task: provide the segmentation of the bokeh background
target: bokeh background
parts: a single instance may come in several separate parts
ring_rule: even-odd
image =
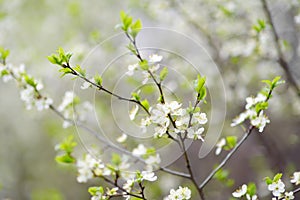
[[[168,0],[164,1],[154,0],[103,1],[91,0],[86,1],[72,0],[0,0],[0,45],[11,51],[8,62],[17,65],[24,63],[29,73],[43,80],[46,92],[53,98],[57,106],[66,90],[73,90],[75,83],[68,78],[59,79],[58,69],[47,61],[47,56],[55,52],[60,46],[74,54],[73,63],[83,63],[93,48],[106,39],[121,32],[114,27],[119,23],[119,11],[123,10],[142,20],[144,27],[156,27],[174,30],[191,38],[202,46],[211,58],[208,62],[216,64],[223,80],[209,80],[212,84],[218,81],[223,81],[226,94],[226,118],[222,132],[222,136],[231,135],[242,136],[243,128],[231,128],[230,123],[235,116],[243,110],[246,96],[255,95],[262,85],[260,79],[270,79],[279,74],[286,80],[286,74],[279,63],[271,28],[267,25],[266,30],[257,35],[253,28],[258,19],[267,19],[260,0],[247,2],[240,0],[190,0],[184,1]],[[1,99],[0,110],[0,199],[32,199],[37,200],[90,199],[87,189],[91,185],[102,184],[97,180],[89,184],[80,184],[76,182],[76,168],[56,164],[54,159],[56,154],[54,146],[67,136],[76,132],[75,128],[62,129],[61,120],[51,112],[26,111],[19,97],[18,89],[13,82],[6,84],[0,82]],[[279,88],[270,102],[270,108],[268,112],[271,122],[262,134],[255,131],[224,168],[230,173],[224,183],[213,179],[204,190],[209,199],[229,199],[231,193],[238,185],[252,181],[258,185],[258,192],[262,199],[270,199],[263,181],[264,177],[273,175],[278,172],[284,173],[284,179],[288,180],[294,170],[300,170],[300,137],[300,97],[288,81]],[[269,3],[277,32],[282,39],[280,43],[290,70],[298,85],[300,85],[299,50],[300,2],[296,0],[275,1],[270,0]],[[112,40],[99,47],[99,57],[92,57],[87,61],[95,66],[86,66],[93,72],[102,67],[114,57],[125,51],[127,42],[125,37],[121,43]],[[203,159],[198,159],[197,155],[201,144],[196,142],[189,148],[189,154],[195,157],[192,161],[193,169],[201,182],[210,171],[227,153],[223,153],[218,157],[212,152]],[[154,192],[148,191],[152,199],[161,199],[174,187],[181,184],[191,184],[184,180],[159,173],[161,177],[156,185],[152,187]],[[94,98],[92,93],[83,93],[79,92],[84,100],[90,97],[96,102],[99,115],[105,116],[112,112],[105,105],[111,99],[105,95]],[[126,65],[112,67],[111,76],[118,72],[118,67],[123,67],[124,73],[133,58],[128,58]],[[179,158],[170,168],[185,170],[183,161]],[[140,34],[138,42],[152,41],[151,35]],[[174,89],[178,95],[186,95],[183,84]],[[117,137],[121,130],[117,127],[109,129],[112,137]],[[187,48],[184,56],[198,56],[196,51]],[[171,57],[173,65],[182,65],[188,69],[178,58]],[[172,44],[160,40],[161,45],[168,49]],[[192,72],[184,76],[190,81],[194,78]],[[104,126],[111,127],[109,118],[103,122]],[[86,144],[92,144],[93,139],[87,136]],[[84,148],[79,146],[77,153],[84,152]],[[113,86],[113,78],[106,83]],[[102,144],[97,144],[100,149]]]

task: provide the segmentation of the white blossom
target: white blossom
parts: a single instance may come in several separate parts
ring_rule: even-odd
[[[241,187],[236,190],[232,194],[233,197],[239,198],[243,196],[247,193],[247,185],[245,184],[244,183]]]
[[[295,194],[291,191],[292,192],[285,192],[284,197],[283,199],[286,200],[291,200],[295,198],[294,195]]]
[[[146,147],[142,144],[139,144],[137,148],[133,149],[132,154],[135,156],[140,157],[146,154],[147,152],[147,148],[144,148]]]
[[[227,145],[226,144],[226,139],[224,138],[222,138],[216,145],[217,148],[216,149],[215,154],[218,155],[221,153],[223,146]]]
[[[150,182],[152,182],[157,180],[157,176],[155,176],[154,172],[148,171],[142,171],[141,176],[142,176],[142,180],[152,181]]]
[[[72,91],[67,91],[64,96],[63,99],[62,103],[59,105],[58,109],[59,111],[63,111],[67,106],[73,103],[75,96],[74,92]]]
[[[130,65],[128,66],[128,70],[126,74],[129,76],[131,76],[135,73],[133,72],[138,69],[138,64],[133,64],[135,65]]]
[[[263,111],[261,111],[258,117],[257,117],[253,119],[251,119],[251,124],[260,130],[259,131],[259,132],[263,132],[264,128],[268,122],[269,124],[270,122],[270,121],[267,116],[263,114]]]
[[[257,195],[249,196],[251,195],[247,194],[246,195],[247,200],[258,200],[258,199]]]
[[[135,105],[130,112],[129,115],[130,120],[134,120],[138,112],[139,107],[137,106],[139,105]]]
[[[191,191],[188,187],[184,187],[178,186],[180,187],[176,190],[172,189],[170,190],[170,194],[164,199],[166,200],[187,200],[191,198]]]
[[[104,168],[104,164],[99,160],[97,160],[94,158],[89,154],[87,154],[84,159],[79,159],[76,164],[76,165],[78,169],[78,175],[77,180],[79,183],[83,183],[86,182],[94,176],[93,171],[96,169],[102,169]]]
[[[204,141],[203,137],[200,135],[204,132],[204,128],[202,127],[195,131],[194,128],[191,127],[187,129],[187,136],[188,138],[197,140],[199,139],[203,141]]]
[[[161,62],[161,61],[163,58],[163,56],[160,56],[156,54],[153,54],[149,56],[149,60],[147,60],[151,63],[156,63]]]
[[[294,185],[299,185],[300,183],[300,172],[294,172],[292,178],[291,176],[291,181],[289,182],[296,184]]]
[[[127,135],[123,133],[123,134],[115,140],[119,143],[124,143],[126,141],[127,137]]]
[[[284,193],[285,189],[285,185],[280,179],[276,182],[271,183],[273,184],[268,185],[268,190],[272,192],[273,196],[278,197],[283,193]]]

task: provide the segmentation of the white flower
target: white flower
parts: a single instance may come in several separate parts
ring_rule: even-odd
[[[130,65],[128,66],[128,70],[126,74],[129,76],[132,76],[133,75],[135,70],[137,70],[139,65],[137,64],[133,64],[135,65]]]
[[[234,119],[233,120],[232,124],[231,122],[231,127],[232,127],[236,126],[240,124],[246,120],[248,116],[247,113],[243,112],[241,113],[240,114],[240,115]]]
[[[267,116],[263,114],[263,111],[261,111],[258,117],[257,117],[253,119],[251,119],[251,124],[260,130],[259,131],[259,132],[263,132],[264,128],[268,122],[269,124],[270,122],[270,121],[267,117]]]
[[[156,128],[155,126],[154,132],[154,136],[155,138],[159,138],[163,136],[166,132],[167,131],[167,127],[163,126],[157,126]]]
[[[285,191],[285,185],[280,179],[276,182],[271,183],[273,184],[268,185],[268,190],[271,191],[272,191],[273,196],[278,197]]]
[[[93,175],[93,170],[97,168],[104,168],[104,164],[99,160],[97,160],[94,158],[89,154],[87,154],[83,160],[81,159],[78,160],[76,164],[76,167],[77,165],[79,176],[78,174],[77,180],[79,183],[83,183],[88,181],[89,179],[93,178],[94,174]]]
[[[187,200],[191,198],[191,191],[190,189],[186,187],[182,188],[183,187],[179,186],[179,189],[176,190],[172,189],[171,188],[170,193],[165,199],[166,200]]]
[[[38,111],[41,111],[45,109],[48,109],[53,102],[54,101],[50,98],[45,98],[47,99],[42,98],[37,100],[36,99],[35,104],[36,106]]]
[[[123,133],[121,136],[116,139],[116,140],[118,143],[122,143],[126,141],[127,137],[127,135]]]
[[[160,62],[163,58],[163,57],[156,54],[153,54],[149,56],[149,60],[147,60],[151,63],[156,63]]]
[[[251,97],[247,97],[246,99],[247,105],[246,103],[245,109],[248,109],[255,105],[256,101],[255,103],[255,98]]]
[[[156,156],[149,156],[145,161],[146,164],[150,166],[154,166],[159,164],[161,161],[159,154],[154,155]]]
[[[294,199],[294,195],[292,194],[295,194],[291,191],[292,192],[285,192],[284,196],[284,200],[290,200]]]
[[[138,109],[139,109],[138,105],[134,105],[136,106],[130,111],[129,116],[130,120],[134,120],[136,116],[137,112],[138,114]]]
[[[115,187],[111,189],[107,189],[107,190],[106,194],[110,196],[113,195],[117,194],[117,191],[120,189],[117,187]]]
[[[294,172],[292,177],[291,178],[291,183],[295,183],[293,184],[298,185],[300,184],[300,172]]]
[[[251,195],[247,194],[246,195],[247,200],[257,200],[258,199],[257,195],[249,196]]]
[[[26,88],[26,89],[20,91],[20,96],[21,100],[25,102],[26,106],[26,109],[29,110],[32,108],[32,105],[34,101],[34,97],[35,93],[33,92],[35,92],[33,87],[29,86],[27,87]]]
[[[146,147],[142,144],[139,144],[137,148],[133,149],[132,154],[135,156],[139,157],[145,155],[147,152],[147,148],[144,148]]]
[[[222,138],[216,145],[217,148],[216,149],[215,154],[218,155],[221,153],[223,146],[227,145],[226,144],[226,139],[224,138]]]
[[[196,140],[199,139],[203,141],[204,141],[203,137],[200,135],[204,132],[204,128],[202,127],[200,128],[196,131],[191,127],[187,129],[187,136],[188,138]]]
[[[152,181],[150,182],[152,182],[157,180],[157,176],[155,176],[154,172],[148,171],[142,171],[141,176],[142,176],[142,180]]]
[[[206,114],[204,113],[196,112],[198,113],[194,113],[193,116],[193,122],[195,119],[197,123],[198,122],[200,124],[206,124],[208,120]]]
[[[90,82],[84,81],[80,88],[84,90],[92,86],[92,84]]]
[[[124,183],[123,188],[125,190],[128,192],[130,192],[134,184],[134,179],[130,179],[125,182],[127,183]]]
[[[67,91],[64,96],[63,99],[62,103],[59,105],[58,109],[59,111],[63,111],[66,107],[72,103],[73,103],[73,101],[75,97],[75,95],[73,91]]]
[[[239,198],[243,196],[247,193],[247,185],[245,184],[244,183],[241,187],[236,190],[234,190],[236,191],[232,193],[233,197]]]

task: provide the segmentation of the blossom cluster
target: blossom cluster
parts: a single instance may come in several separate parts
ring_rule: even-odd
[[[231,124],[232,128],[234,126],[236,126],[242,123],[247,119],[249,119],[251,124],[252,125],[259,129],[259,132],[263,132],[264,128],[268,122],[269,124],[270,122],[270,121],[266,115],[264,114],[263,109],[256,109],[258,108],[266,105],[267,96],[265,94],[259,93],[258,94],[256,97],[247,97],[246,100],[247,103],[245,107],[246,110],[244,112],[240,113],[238,117],[235,118]]]
[[[119,160],[119,156],[111,159],[118,160],[117,163],[114,161],[110,164],[105,165],[100,159],[96,158],[90,154],[86,154],[83,159],[79,159],[76,164],[78,171],[77,181],[80,183],[84,183],[91,179],[95,177],[106,177],[108,178],[113,175],[117,173],[119,177],[124,179],[123,185],[117,185],[119,186],[109,189],[108,187],[106,193],[102,187],[91,187],[89,190],[90,194],[92,195],[91,200],[109,199],[109,197],[119,194],[127,199],[130,199],[130,194],[135,186],[136,185],[140,184],[144,181],[148,181],[152,182],[157,180],[157,176],[151,171],[137,171],[134,173],[126,172],[130,165],[125,157],[124,157]]]
[[[75,119],[80,121],[84,121],[86,119],[88,112],[90,112],[92,110],[92,106],[90,102],[86,101],[79,105],[80,100],[78,96],[77,97],[73,91],[68,91],[66,92],[65,93],[63,99],[61,103],[58,107],[58,111],[62,113],[65,119],[63,123],[63,127],[66,128],[72,125],[70,119]],[[75,108],[76,105],[76,110]]]
[[[272,179],[271,180],[268,176],[266,179],[266,182],[268,186],[268,190],[272,192],[273,197],[272,200],[276,200],[281,199],[290,200],[295,199],[294,192],[292,191],[286,191],[285,187],[285,183],[281,180],[282,174],[278,173],[280,174],[274,175],[276,176]],[[291,176],[290,182],[296,185],[298,185],[300,182],[300,172],[294,172],[292,178]]]
[[[280,173],[275,175],[273,179],[272,179],[268,177],[266,178],[266,182],[268,186],[268,190],[273,193],[272,194],[272,200],[280,200],[278,199],[290,200],[295,199],[294,192],[292,191],[286,191],[286,187],[285,183],[281,180],[282,174],[280,174]],[[247,200],[257,200],[258,196],[254,193],[256,193],[256,188],[255,184],[251,183],[247,185],[245,184],[244,184],[232,193],[232,197],[239,198],[246,197]],[[300,185],[300,172],[294,172],[292,178],[291,176],[290,182],[296,185]]]
[[[204,132],[204,127],[201,126],[208,122],[206,114],[199,111],[194,113],[188,112],[189,108],[181,108],[182,104],[181,104],[176,101],[170,101],[172,102],[159,103],[150,111],[151,115],[148,117],[141,120],[141,126],[142,130],[146,130],[146,127],[151,124],[155,124],[156,126],[154,130],[154,137],[162,137],[169,133],[183,134],[187,134],[187,138],[192,139],[198,140],[199,139],[203,141],[202,133]]]
[[[156,75],[155,74],[160,68],[161,67],[160,62],[162,61],[163,57],[159,55],[155,54],[153,54],[149,56],[148,60],[147,65],[150,65],[146,68],[143,68],[142,65],[139,69],[140,65],[136,63],[137,64],[130,65],[128,66],[128,70],[126,74],[129,76],[133,76],[135,71],[137,71],[140,69],[142,69],[143,79],[142,83],[145,84],[149,81],[152,77],[150,73],[152,73],[152,75]]]
[[[53,100],[52,99],[48,97],[42,96],[40,92],[43,88],[43,83],[42,85],[41,81],[37,80],[29,75],[25,70],[25,65],[22,64],[18,67],[16,67],[11,64],[3,65],[1,63],[0,68],[0,76],[4,82],[7,82],[11,80],[15,80],[20,88],[20,96],[21,100],[25,103],[26,109],[29,110],[35,107],[39,111],[43,111],[41,110],[47,109],[53,104]]]
[[[152,171],[152,170],[157,168],[159,165],[161,161],[160,155],[157,153],[156,152],[154,148],[146,148],[143,144],[139,144],[137,147],[132,150],[132,155],[136,157],[138,157],[144,159],[146,164],[146,168],[148,171]]]
[[[188,187],[184,187],[178,186],[180,187],[176,190],[172,189],[171,188],[170,193],[166,198],[165,196],[164,200],[187,200],[191,198],[191,191]]]

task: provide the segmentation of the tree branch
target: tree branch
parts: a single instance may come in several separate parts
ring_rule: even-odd
[[[284,71],[289,82],[291,84],[298,95],[300,98],[300,88],[297,83],[293,76],[291,70],[290,72],[290,67],[288,63],[285,59],[284,54],[280,46],[280,38],[278,33],[275,27],[275,24],[273,18],[272,18],[270,10],[268,6],[267,0],[261,0],[263,8],[264,11],[270,24],[273,36],[276,49],[278,56],[278,62]]]

